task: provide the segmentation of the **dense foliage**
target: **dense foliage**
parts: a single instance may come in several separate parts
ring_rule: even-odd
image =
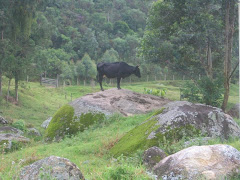
[[[1,94],[1,79],[2,75],[8,76],[9,80],[14,79],[16,80],[15,88],[16,92],[15,97],[18,101],[18,81],[26,78],[27,74],[33,80],[38,80],[41,74],[48,77],[56,78],[58,76],[64,80],[78,82],[85,80],[90,80],[96,77],[96,64],[101,61],[113,62],[114,61],[125,61],[134,64],[139,64],[141,60],[136,57],[137,48],[144,31],[148,10],[152,1],[122,0],[111,1],[101,0],[57,0],[47,0],[21,1],[14,0],[6,1],[0,0],[0,30],[1,34],[0,47],[0,96]]]

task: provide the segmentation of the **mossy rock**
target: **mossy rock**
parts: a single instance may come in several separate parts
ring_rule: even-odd
[[[58,140],[62,139],[65,135],[73,135],[80,131],[83,131],[91,125],[100,120],[104,119],[104,114],[100,113],[96,113],[90,112],[83,114],[82,114],[78,117],[74,115],[74,108],[68,104],[63,106],[56,112],[48,126],[45,133],[45,138],[48,142],[54,139],[58,141]]]
[[[112,149],[110,151],[111,154],[116,157],[121,155],[121,154],[129,156],[138,151],[136,150],[145,150],[149,148],[154,146],[158,146],[161,144],[171,144],[174,142],[178,141],[184,137],[197,137],[201,135],[201,131],[197,129],[193,126],[189,124],[187,124],[181,127],[175,128],[171,128],[170,126],[166,128],[166,132],[162,133],[157,131],[160,127],[156,116],[161,113],[163,109],[155,113],[143,123],[131,130],[124,136],[120,139],[118,143],[114,145]],[[154,137],[148,138],[151,136],[149,136],[153,131],[154,133]]]
[[[122,154],[126,155],[130,155],[138,150],[145,150],[150,147],[158,145],[157,144],[157,143],[150,140],[147,140],[147,138],[152,131],[154,131],[159,128],[156,118],[154,118],[154,116],[162,112],[163,110],[164,109],[157,111],[149,118],[144,122],[138,126],[131,130],[124,136],[122,137],[118,143],[114,145],[112,149],[110,151],[111,154],[115,156],[118,156]]]

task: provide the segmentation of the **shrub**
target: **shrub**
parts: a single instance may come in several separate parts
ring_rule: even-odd
[[[207,77],[203,77],[198,83],[199,88],[202,95],[202,103],[206,103],[205,104],[214,106],[218,107],[221,105],[223,92],[223,80],[220,78],[214,79],[216,80],[211,80],[211,79]]]
[[[207,77],[203,77],[203,78],[195,83],[191,82],[187,82],[185,85],[185,87],[182,91],[182,97],[187,99],[188,101],[193,102],[198,102],[217,107],[220,106],[221,100],[222,102],[223,88],[223,82],[221,78],[217,78],[214,80],[211,79]]]
[[[157,96],[164,97],[166,94],[166,89],[148,89],[144,88],[144,92],[145,94],[149,94]]]
[[[26,129],[25,122],[24,120],[20,120],[13,122],[12,126],[23,131],[27,130]]]

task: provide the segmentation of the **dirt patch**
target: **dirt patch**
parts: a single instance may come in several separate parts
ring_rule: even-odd
[[[112,89],[111,89],[87,95],[77,99],[70,103],[70,105],[74,107],[76,116],[82,114],[80,113],[85,113],[89,111],[95,111],[104,113],[108,115],[111,114],[118,112],[126,116],[137,114],[141,114],[149,112],[153,110],[159,109],[161,108],[171,100],[155,96],[137,93],[129,90],[123,89],[119,90],[115,88]]]

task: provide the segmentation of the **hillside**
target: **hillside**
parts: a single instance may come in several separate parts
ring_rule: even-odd
[[[131,174],[132,178],[151,179],[146,173],[146,168],[142,165],[141,156],[141,151],[131,157],[120,157],[116,160],[112,159],[109,151],[114,144],[124,135],[142,122],[149,118],[153,114],[149,113],[148,114],[129,116],[131,117],[123,117],[115,114],[106,121],[102,123],[98,123],[92,126],[86,131],[82,132],[71,138],[67,138],[57,143],[54,142],[47,144],[38,139],[32,141],[28,146],[11,153],[1,153],[0,176],[4,179],[10,179],[19,172],[20,168],[42,158],[52,155],[68,158],[78,166],[87,179],[108,179],[112,174],[117,174],[120,168]],[[30,83],[20,87],[20,99],[19,104],[6,103],[3,99],[0,104],[2,115],[15,121],[21,119],[33,125],[44,133],[44,130],[39,126],[48,116],[52,116],[60,106],[71,101],[71,92],[73,100],[90,93],[98,92],[100,89],[97,85],[96,87],[84,86],[71,86],[56,89],[41,86],[37,83]],[[136,92],[143,93],[146,87],[154,89],[163,88],[167,88],[166,98],[173,100],[179,100],[179,88],[183,83],[180,81],[157,81],[157,82],[122,84],[122,89],[129,89]],[[236,103],[238,96],[238,86],[233,86],[230,98],[230,104]],[[240,150],[240,145],[238,140],[230,140],[224,142]],[[172,146],[174,152],[184,147],[181,143]],[[209,144],[217,144],[222,143],[220,139],[215,139]],[[64,98],[66,93],[67,99]],[[114,83],[112,86],[115,87]]]

